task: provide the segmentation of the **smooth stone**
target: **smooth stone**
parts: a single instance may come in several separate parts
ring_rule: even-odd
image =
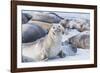
[[[40,38],[45,36],[46,35],[46,31],[44,30],[40,27],[36,25],[30,24],[25,24],[23,25],[22,26],[22,43],[26,43],[35,41]]]

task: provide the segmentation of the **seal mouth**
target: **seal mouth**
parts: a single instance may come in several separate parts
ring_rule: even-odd
[[[60,29],[56,29],[53,33],[55,35],[59,34],[61,31]]]
[[[58,28],[54,31],[58,32],[61,32],[61,29]]]

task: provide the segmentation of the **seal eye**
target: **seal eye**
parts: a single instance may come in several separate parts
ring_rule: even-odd
[[[61,27],[59,26],[58,26],[59,28]]]
[[[55,27],[52,28],[55,29]]]

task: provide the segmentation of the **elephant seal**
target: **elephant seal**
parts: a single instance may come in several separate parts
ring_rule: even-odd
[[[34,12],[30,15],[32,15],[32,21],[37,20],[35,21],[40,21],[50,23],[59,23],[61,19],[62,18],[60,18],[56,15],[52,13],[47,12],[49,13],[45,12]]]
[[[22,24],[24,24],[28,22],[32,17],[30,14],[26,13],[22,13]]]
[[[75,29],[76,29],[81,32],[90,30],[90,25],[89,20],[81,18],[76,18],[70,19],[72,18],[68,18],[66,19],[62,19],[60,22],[60,23],[64,28]]]
[[[41,61],[48,60],[50,58],[57,57],[55,56],[64,57],[65,56],[64,52],[62,50],[61,46],[62,32],[64,31],[64,27],[63,29],[62,25],[58,24],[58,25],[55,24],[54,26],[54,23],[50,30],[47,36],[44,37],[38,40],[36,41],[38,42],[34,42],[34,44],[29,47],[25,48],[22,48],[22,55],[30,58],[34,60],[35,61]]]
[[[60,23],[64,28],[65,30],[68,26],[68,23],[71,21],[68,19],[62,19],[60,22]]]
[[[90,32],[89,31],[85,31],[78,34],[79,35],[74,36],[69,39],[69,42],[78,48],[89,49],[90,47]]]
[[[34,25],[40,26],[41,28],[47,31],[49,31],[53,24],[51,23],[44,22],[40,21],[36,21],[34,20],[35,21],[31,20],[27,23],[32,23]]]
[[[64,53],[65,51],[66,56],[74,56],[77,52],[77,47],[70,43],[66,40],[63,42],[62,41],[62,46]]]
[[[26,43],[35,41],[40,38],[45,36],[46,35],[46,31],[44,30],[40,27],[36,25],[30,24],[25,24],[23,25],[22,26],[22,43]]]
[[[89,19],[88,22],[86,19],[80,18],[75,18],[71,20],[70,19],[69,23],[67,23],[66,27],[67,25],[67,27],[72,29],[76,29],[81,32],[85,31],[89,31],[90,29]]]

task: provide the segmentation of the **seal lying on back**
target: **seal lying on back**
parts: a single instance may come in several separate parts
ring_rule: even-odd
[[[36,43],[30,46],[31,47],[23,48],[22,52],[23,56],[25,56],[31,58],[35,61],[39,61],[46,60],[49,58],[52,58],[57,56],[62,57],[66,56],[65,55],[63,51],[62,52],[62,48],[60,48],[61,44],[62,34],[64,31],[64,27],[63,29],[62,25],[58,24],[59,25],[54,24],[51,28],[48,34],[48,35],[43,38],[39,39],[38,42],[34,42]]]

